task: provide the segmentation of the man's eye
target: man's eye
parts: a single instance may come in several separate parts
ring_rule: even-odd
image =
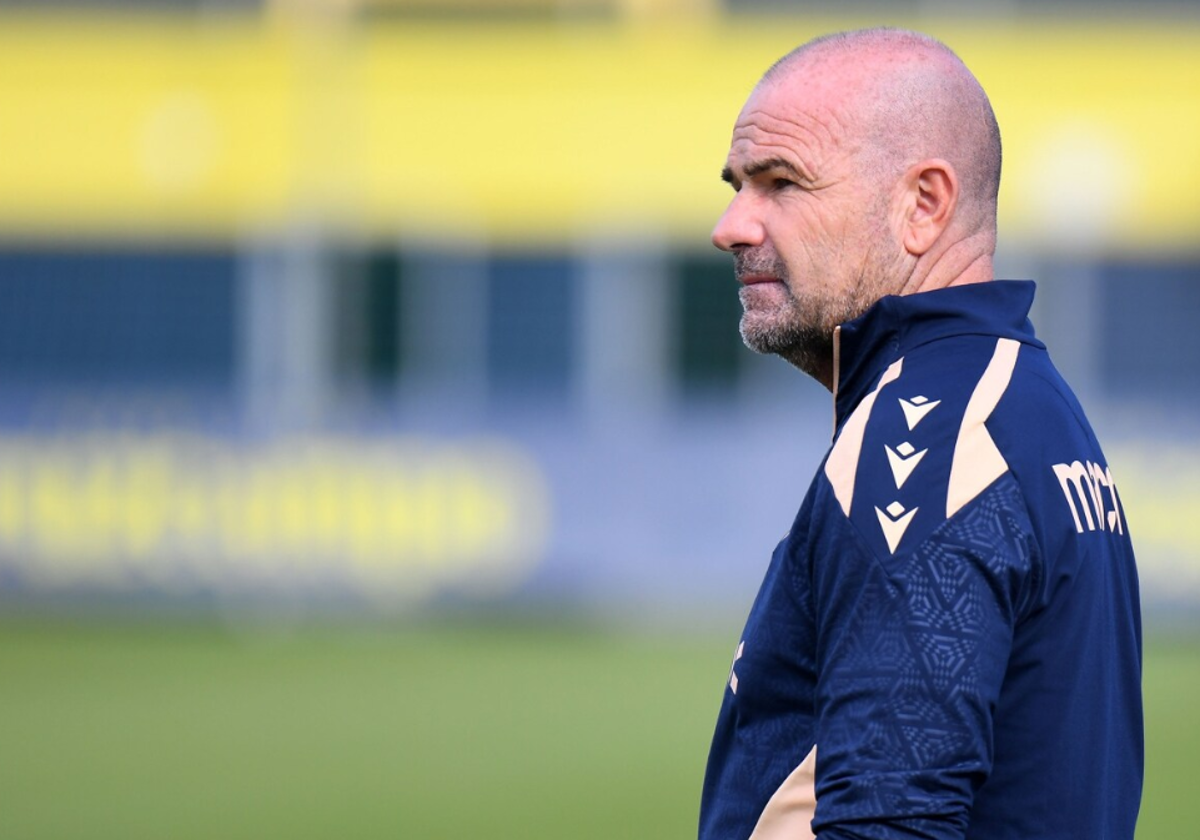
[[[794,181],[784,178],[776,178],[772,183],[773,188],[776,190],[781,190],[797,185]]]

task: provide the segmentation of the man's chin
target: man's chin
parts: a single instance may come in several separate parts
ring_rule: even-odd
[[[762,313],[756,313],[748,311],[743,314],[740,324],[740,331],[744,344],[750,349],[761,354],[772,354],[785,355],[791,348],[794,340],[772,319],[762,317]]]
[[[745,312],[740,324],[740,331],[744,344],[750,349],[763,355],[776,355],[822,382],[832,364],[832,330],[811,329],[780,323],[778,319],[760,317],[763,313]]]

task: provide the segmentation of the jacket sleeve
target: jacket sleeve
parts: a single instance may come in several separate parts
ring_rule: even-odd
[[[1035,550],[1026,510],[1012,476],[1005,476],[909,551],[888,557],[871,552],[850,523],[828,547],[831,571],[816,583],[818,643],[816,815],[812,826],[821,840],[860,838],[964,838],[974,794],[989,776],[993,759],[993,720],[1016,625],[1033,583]]]

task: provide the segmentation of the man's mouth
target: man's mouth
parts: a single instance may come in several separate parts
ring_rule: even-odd
[[[781,282],[780,278],[773,275],[748,273],[739,275],[737,278],[742,285],[747,286],[766,283],[777,283]]]

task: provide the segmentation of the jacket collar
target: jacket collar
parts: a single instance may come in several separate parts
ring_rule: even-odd
[[[877,381],[886,367],[922,344],[950,336],[972,334],[1011,338],[1041,348],[1045,347],[1035,336],[1028,314],[1034,297],[1035,285],[1032,281],[996,280],[901,296],[885,296],[870,307],[863,315],[838,327],[834,336],[834,390],[835,432]]]

